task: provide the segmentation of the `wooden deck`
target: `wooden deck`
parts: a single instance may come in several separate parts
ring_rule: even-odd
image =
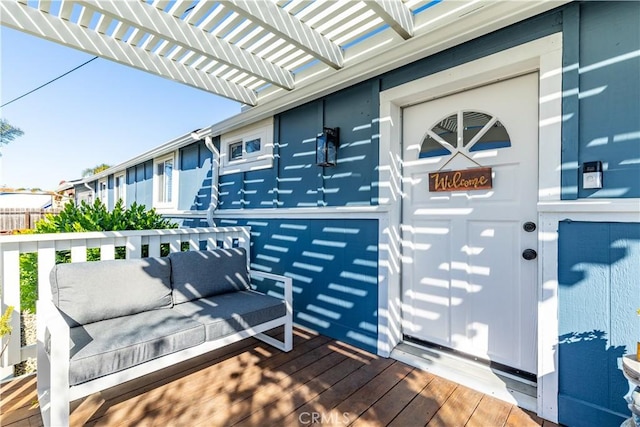
[[[479,426],[550,427],[555,425],[517,407],[394,360],[381,358],[343,343],[299,329],[294,329],[294,351],[283,353],[261,342],[250,339],[161,371],[73,402],[71,425],[190,426],[304,426],[314,424],[341,426]],[[5,426],[42,426],[35,390],[36,376],[28,376],[0,385],[0,425]]]

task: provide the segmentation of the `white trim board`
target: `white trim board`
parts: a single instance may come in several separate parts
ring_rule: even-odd
[[[258,219],[274,218],[293,219],[384,219],[388,213],[388,206],[354,206],[350,207],[311,207],[289,208],[240,209],[219,209],[214,211],[210,216],[211,219],[225,219],[229,218]]]
[[[402,176],[401,147],[402,109],[408,106],[499,81],[534,72],[539,74],[539,144],[540,160],[538,173],[539,179],[539,202],[560,202],[560,183],[562,103],[562,35],[557,33],[497,53],[405,84],[380,93],[380,203],[389,206],[388,222],[380,221],[379,240],[379,262],[381,279],[379,293],[378,352],[387,357],[401,341],[400,305],[401,299],[400,267],[401,263],[400,232],[402,188],[401,182]],[[538,381],[537,414],[546,419],[557,422],[557,393],[558,389],[557,362],[554,347],[557,343],[557,279],[554,286],[552,282],[545,282],[546,299],[538,304]],[[546,222],[539,221],[541,238],[547,235],[551,225]],[[550,275],[546,269],[539,275],[538,294],[543,295],[543,274]],[[551,262],[556,264],[555,274],[557,277],[557,255]]]

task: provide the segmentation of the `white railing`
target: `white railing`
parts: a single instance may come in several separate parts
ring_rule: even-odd
[[[3,314],[8,306],[14,307],[11,323],[13,331],[10,336],[5,336],[0,343],[0,350],[8,341],[8,345],[0,361],[0,367],[9,367],[36,356],[36,345],[22,346],[20,340],[21,311],[20,302],[20,254],[37,253],[38,299],[51,298],[49,275],[56,261],[56,253],[60,251],[70,251],[71,262],[83,262],[87,260],[87,250],[99,248],[99,257],[103,260],[115,260],[117,248],[123,247],[127,258],[139,258],[143,256],[143,247],[149,256],[156,257],[161,255],[161,245],[167,245],[169,252],[177,252],[187,245],[189,250],[197,250],[203,247],[210,249],[218,247],[244,247],[249,255],[250,235],[250,227],[213,227],[209,228],[189,228],[158,230],[96,232],[44,234],[9,235],[0,236],[0,309]]]

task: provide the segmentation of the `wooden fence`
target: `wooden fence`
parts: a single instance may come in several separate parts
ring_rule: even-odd
[[[59,210],[32,208],[0,208],[0,233],[8,233],[14,230],[35,228],[35,223],[47,214],[55,214],[59,213]]]

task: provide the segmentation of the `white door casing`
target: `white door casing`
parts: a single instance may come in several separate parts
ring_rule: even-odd
[[[402,200],[401,177],[402,154],[401,149],[403,108],[473,88],[535,72],[539,73],[539,103],[538,144],[540,156],[538,175],[538,205],[555,205],[560,203],[561,137],[562,122],[566,119],[562,112],[562,33],[555,33],[388,89],[380,93],[379,200],[380,208],[387,209],[389,214],[379,220],[379,269],[380,275],[378,329],[378,353],[387,358],[402,340],[401,297],[401,264],[402,260],[400,232]],[[557,310],[557,251],[555,251],[557,223],[539,220],[539,247],[537,307],[538,328],[537,415],[549,420],[557,421],[557,398],[558,394],[557,353],[558,333]],[[481,391],[486,390],[481,385],[458,378],[458,382],[471,386]]]
[[[523,224],[528,221],[537,223],[538,75],[534,73],[452,95],[405,108],[403,114],[403,143],[402,264],[403,334],[424,340],[531,373],[536,373],[536,351],[537,261],[522,259],[524,249],[537,249],[537,232],[523,231]],[[428,192],[428,173],[442,170],[463,170],[480,166],[492,168],[493,184],[492,189],[449,192]],[[448,142],[431,132],[431,157],[419,158],[418,153],[428,131],[440,122],[442,127],[435,127],[444,136],[450,128]],[[502,144],[487,146],[475,141],[495,130],[500,133]],[[510,138],[510,146],[505,146],[504,128]]]

